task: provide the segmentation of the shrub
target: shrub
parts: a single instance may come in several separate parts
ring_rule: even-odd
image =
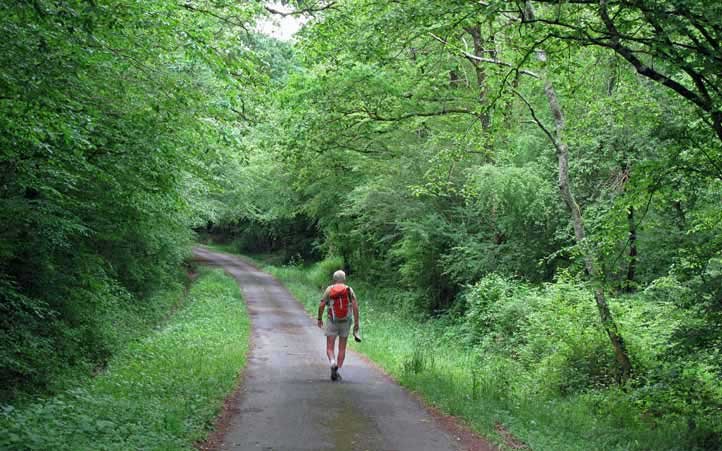
[[[722,416],[722,386],[719,381],[719,376],[712,365],[701,362],[688,360],[667,363],[647,372],[643,377],[636,381],[637,384],[628,396],[638,411],[653,425],[676,421],[685,423],[688,433],[684,438],[689,449],[718,450],[722,445],[722,425],[719,421]]]
[[[517,339],[530,310],[530,306],[526,303],[527,299],[522,293],[526,291],[522,286],[509,279],[497,274],[490,274],[482,279],[465,293],[464,298],[466,305],[464,328],[466,332],[466,342],[473,345],[485,341],[498,350],[504,349],[509,352],[511,346],[518,345]]]
[[[616,375],[614,356],[605,335],[600,326],[591,295],[586,288],[572,282],[562,281],[539,288],[533,288],[496,274],[492,274],[485,277],[465,293],[467,308],[463,324],[467,345],[480,347],[483,352],[518,361],[535,374],[536,390],[553,394],[568,395],[614,384]]]
[[[527,334],[528,344],[523,351],[524,360],[533,363],[541,356],[546,360],[539,375],[540,380],[544,382],[546,390],[551,390],[562,395],[568,395],[614,384],[617,376],[614,356],[606,335],[601,327],[597,311],[589,289],[575,282],[562,279],[553,284],[546,285],[539,290],[537,307],[528,319]]]
[[[313,284],[321,288],[323,288],[330,284],[332,280],[332,276],[334,272],[344,267],[344,262],[342,258],[337,256],[328,256],[323,260],[314,265],[309,277]]]

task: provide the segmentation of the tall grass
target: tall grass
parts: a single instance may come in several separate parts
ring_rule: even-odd
[[[84,386],[69,390],[57,396],[17,408],[6,404],[0,413],[0,449],[25,450],[171,450],[192,449],[193,443],[204,438],[225,397],[234,387],[246,360],[250,322],[237,283],[221,271],[202,269],[198,281],[190,288],[188,305],[170,319],[161,330],[131,344],[111,360],[106,371]]]

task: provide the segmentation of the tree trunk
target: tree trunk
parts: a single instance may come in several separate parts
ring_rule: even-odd
[[[474,48],[474,56],[482,59],[485,55],[485,51],[481,34],[481,24],[475,24],[474,26],[466,27],[465,30],[471,35]],[[479,91],[479,102],[483,105],[486,99],[487,94],[486,79],[486,74],[485,69],[480,62],[470,60],[474,66],[477,80],[477,87]],[[488,111],[481,113],[480,118],[481,124],[484,129],[488,129],[491,124],[491,119]]]
[[[593,251],[589,249],[586,240],[584,223],[580,208],[576,201],[571,189],[568,171],[568,147],[563,137],[565,122],[563,112],[553,85],[549,78],[545,77],[544,91],[554,119],[554,133],[549,132],[543,124],[531,111],[537,123],[547,135],[555,147],[558,160],[558,184],[561,196],[570,211],[574,229],[576,243],[581,248],[586,271],[594,283],[601,282],[601,273],[595,262]],[[625,382],[631,374],[632,370],[631,361],[623,338],[619,332],[607,302],[603,288],[599,285],[594,290],[594,296],[602,325],[612,345],[620,370],[620,382]],[[522,19],[532,21],[536,18],[531,0],[526,0]],[[546,53],[540,49],[537,54],[542,61],[546,61]]]
[[[624,288],[626,292],[632,292],[634,288],[634,283],[636,275],[637,253],[637,236],[635,220],[635,210],[633,206],[629,206],[628,211],[629,239],[628,237],[630,247],[628,269]]]
[[[672,205],[676,213],[677,224],[679,232],[684,232],[687,230],[686,221],[686,215],[681,203],[682,202],[678,200],[672,201]]]
[[[586,271],[594,282],[601,281],[601,274],[591,250],[587,246],[583,219],[580,208],[576,201],[570,186],[568,170],[568,148],[563,138],[564,120],[563,112],[558,101],[557,94],[550,80],[546,80],[544,90],[555,121],[553,140],[558,159],[558,183],[561,196],[570,211],[574,229],[576,241],[582,251]],[[606,300],[605,294],[602,287],[595,287],[594,295],[602,325],[609,338],[614,350],[616,359],[621,370],[620,381],[624,382],[630,377],[632,366],[624,340],[619,332]]]

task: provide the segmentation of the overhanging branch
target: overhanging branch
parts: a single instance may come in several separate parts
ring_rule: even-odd
[[[386,122],[392,122],[401,121],[416,117],[427,117],[440,116],[450,114],[469,114],[478,117],[478,114],[473,111],[466,108],[442,108],[441,110],[426,112],[414,112],[392,117],[380,115],[376,112],[365,109],[362,111],[370,118],[377,121]]]
[[[305,8],[289,11],[282,11],[266,5],[264,7],[269,13],[283,17],[291,16],[306,15],[313,15],[316,13],[332,8],[337,3],[332,1],[326,4],[322,4],[315,6],[310,6]]]
[[[547,136],[556,149],[557,146],[557,142],[555,138],[549,130],[537,116],[534,108],[531,104],[519,91],[515,89],[510,87],[511,91],[524,102],[529,110],[532,117],[533,121]]]
[[[465,51],[462,49],[453,47],[448,41],[432,33],[428,33],[435,39],[473,62],[487,63],[512,68],[517,72],[534,78],[539,79],[539,75],[531,71],[520,69],[512,64],[493,58],[488,58],[480,57]]]

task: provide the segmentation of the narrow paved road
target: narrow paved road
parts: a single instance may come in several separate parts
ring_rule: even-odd
[[[291,450],[428,451],[458,450],[456,439],[443,430],[423,407],[403,389],[351,352],[343,368],[343,382],[331,382],[323,345],[323,334],[287,290],[269,275],[232,256],[199,247],[193,250],[197,259],[207,264],[221,267],[236,278],[242,289],[253,323],[253,345],[246,370],[243,392],[238,405],[232,407],[235,412],[221,446],[221,450],[242,450],[283,451]]]

